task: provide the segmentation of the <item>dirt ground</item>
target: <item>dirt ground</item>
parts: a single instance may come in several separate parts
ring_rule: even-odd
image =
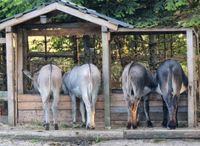
[[[54,133],[54,136],[59,134],[62,136],[62,134],[69,136],[69,137],[74,135],[69,133],[73,133],[79,131],[87,135],[87,130],[83,129],[81,131],[79,127],[78,130],[74,128],[63,128],[55,133],[53,129],[48,132],[43,131],[43,127],[40,125],[25,125],[21,126],[19,125],[16,127],[12,127],[0,123],[0,141],[0,146],[200,146],[200,139],[155,139],[135,140],[131,139],[131,140],[124,139],[108,140],[104,140],[100,138],[102,137],[96,137],[95,140],[88,140],[87,137],[80,139],[67,140],[59,141],[56,137],[52,137],[52,139],[47,141],[40,139],[30,137],[26,140],[18,139],[16,138],[18,134],[22,133],[26,134],[27,130],[29,134],[32,133],[34,137],[34,133],[39,133],[44,136],[45,135],[50,136]],[[113,130],[117,135],[122,136],[118,133],[125,129],[117,129]],[[6,133],[12,133],[12,136],[7,137],[1,135],[3,132]],[[99,131],[97,130],[93,130],[95,131],[90,131],[89,134],[97,133]]]
[[[96,143],[96,142],[82,141],[68,142],[52,142],[54,141],[49,142],[33,140],[27,140],[29,141],[22,140],[4,139],[0,139],[0,146],[200,146],[200,140],[115,140],[103,141]]]

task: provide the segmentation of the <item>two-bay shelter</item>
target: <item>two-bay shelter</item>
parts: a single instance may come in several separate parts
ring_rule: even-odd
[[[8,100],[8,123],[12,125],[23,122],[30,122],[34,120],[41,120],[42,116],[42,104],[39,95],[24,94],[24,79],[22,71],[26,67],[28,43],[28,36],[79,36],[95,34],[101,35],[102,45],[102,85],[103,95],[99,95],[97,103],[96,122],[103,126],[107,127],[117,125],[124,124],[126,120],[126,106],[123,98],[123,94],[111,93],[110,73],[110,64],[111,60],[110,53],[110,47],[109,43],[111,35],[134,34],[154,34],[163,33],[182,34],[186,35],[187,51],[187,62],[189,83],[188,92],[188,97],[182,102],[183,108],[182,113],[184,117],[182,121],[187,121],[188,126],[192,127],[196,125],[196,113],[197,105],[196,98],[197,86],[196,63],[197,59],[196,56],[198,48],[198,37],[193,29],[178,28],[148,29],[135,29],[132,25],[106,16],[96,12],[96,11],[77,5],[73,3],[61,1],[50,3],[34,9],[16,15],[7,19],[0,21],[0,30],[3,35],[0,35],[0,43],[6,45],[6,61],[7,83],[7,95],[4,94],[3,100]],[[71,121],[71,109],[70,98],[67,96],[61,96],[59,107],[59,120],[68,122]],[[62,24],[47,20],[59,14],[67,14],[79,20],[78,22],[62,23]],[[152,112],[156,113],[161,111],[161,100],[150,105],[154,106]],[[54,52],[51,56],[57,56]]]

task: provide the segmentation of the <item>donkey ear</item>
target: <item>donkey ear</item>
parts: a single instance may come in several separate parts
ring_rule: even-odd
[[[33,78],[30,72],[31,71],[25,70],[23,70],[24,75],[26,76],[32,80],[33,80]]]

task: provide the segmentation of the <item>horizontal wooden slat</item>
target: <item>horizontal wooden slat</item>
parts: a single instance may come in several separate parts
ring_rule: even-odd
[[[39,94],[20,94],[22,95],[18,95],[18,102],[41,102],[41,98]],[[60,95],[59,101],[64,101],[62,102],[67,101],[71,101],[71,98],[67,95]],[[103,96],[102,95],[98,95],[97,100],[98,101],[103,101]]]
[[[80,27],[82,28],[77,28],[69,29],[71,28],[60,29],[48,30],[44,29],[40,30],[29,30],[28,33],[29,36],[59,36],[74,35],[89,35],[100,34],[100,31],[101,29],[97,27],[92,27],[90,28],[86,27],[88,28],[84,28]]]
[[[40,95],[34,94],[21,94],[23,95],[18,95],[18,102],[41,102],[41,98]],[[71,101],[71,98],[68,96],[63,96],[61,95],[59,99],[59,101],[66,102],[67,101]]]
[[[116,101],[125,101],[124,96],[123,94],[118,94],[120,93],[116,94],[118,93],[113,93],[111,96],[111,102]],[[149,101],[162,101],[162,99],[160,95],[155,93],[151,93],[153,94],[150,94],[149,99]],[[185,95],[181,95],[179,100],[181,101],[182,100],[187,100],[187,96]]]
[[[125,107],[111,107],[111,113],[123,113],[127,112],[127,108]],[[160,107],[150,107],[149,110],[151,112],[163,112],[163,111],[162,107],[158,106]],[[178,112],[187,112],[187,107],[183,106],[182,106],[178,108]]]
[[[19,102],[18,105],[18,109],[21,110],[31,110],[42,109],[42,102]],[[61,109],[66,110],[64,109],[68,110],[66,109],[71,109],[71,103],[69,102],[59,102],[58,105],[58,109]]]
[[[23,95],[18,95],[18,101],[41,101],[40,95],[30,94],[21,94]],[[124,94],[117,94],[115,93],[111,95],[111,103],[114,102],[118,101],[125,102],[123,95]],[[61,95],[60,98],[61,101],[71,101],[70,97],[67,95]],[[162,101],[160,97],[159,99],[159,96],[151,96],[149,100],[150,102],[155,100],[156,101]],[[180,101],[179,99],[180,103],[182,101],[187,101],[187,97],[185,96],[181,96]],[[104,99],[103,100],[103,95],[98,95],[97,100],[98,101],[103,101]]]
[[[18,113],[19,117],[18,118],[18,123],[29,123],[37,121],[42,122],[43,120],[43,111],[41,110],[28,110],[30,111],[19,110]],[[72,121],[71,110],[59,110],[58,115],[58,121],[60,122],[71,123]],[[105,124],[103,124],[104,120],[104,111],[102,110],[96,110],[95,118],[95,122],[97,126],[97,127],[101,127]],[[80,112],[78,110],[77,112],[77,122],[80,122],[81,120]],[[52,115],[50,111],[49,118],[51,122],[52,120]]]
[[[111,113],[111,121],[127,121],[127,115],[128,117],[127,113]],[[151,111],[150,115],[150,119],[154,121],[162,121],[163,119],[163,113],[152,113]],[[185,121],[187,121],[187,113],[178,113],[178,120]],[[140,115],[140,119],[141,121],[145,121],[146,119],[144,113],[141,113]]]
[[[24,111],[19,110],[21,111],[18,111],[18,116],[19,114],[18,121],[20,123],[27,122],[42,121],[43,121],[43,111],[41,110]],[[58,115],[58,121],[63,121],[70,122],[72,121],[71,112],[72,111],[66,110],[59,110]],[[51,119],[52,122],[52,114],[51,113],[49,118]]]
[[[127,106],[125,101],[121,100],[123,101],[112,101],[111,103],[111,107],[119,106],[120,107],[126,107]],[[163,105],[162,101],[149,101],[149,106],[162,106]],[[187,100],[180,100],[178,104],[180,106],[187,106]],[[143,105],[143,101],[141,101],[140,104]]]
[[[35,110],[39,109],[38,110],[42,109],[42,102],[18,102],[18,110]],[[65,101],[60,101],[58,104],[58,109],[63,110],[65,110],[72,109],[71,104],[71,102]],[[96,105],[96,107],[94,108],[99,109],[103,109],[103,102],[97,102]],[[50,108],[51,104],[50,102],[49,104],[49,108]]]

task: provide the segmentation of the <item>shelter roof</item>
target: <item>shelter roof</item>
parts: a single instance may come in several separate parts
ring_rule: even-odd
[[[101,14],[92,9],[87,9],[89,8],[84,7],[68,1],[66,0],[56,0],[55,2],[47,3],[40,6],[15,15],[11,17],[1,20],[0,21],[0,30],[4,29],[8,26],[14,26],[21,23],[25,22],[39,16],[44,15],[50,12],[57,10],[71,15],[90,22],[101,26],[105,26],[112,30],[116,30],[120,27],[127,28],[133,28],[133,26],[125,22],[109,17],[103,14]]]

